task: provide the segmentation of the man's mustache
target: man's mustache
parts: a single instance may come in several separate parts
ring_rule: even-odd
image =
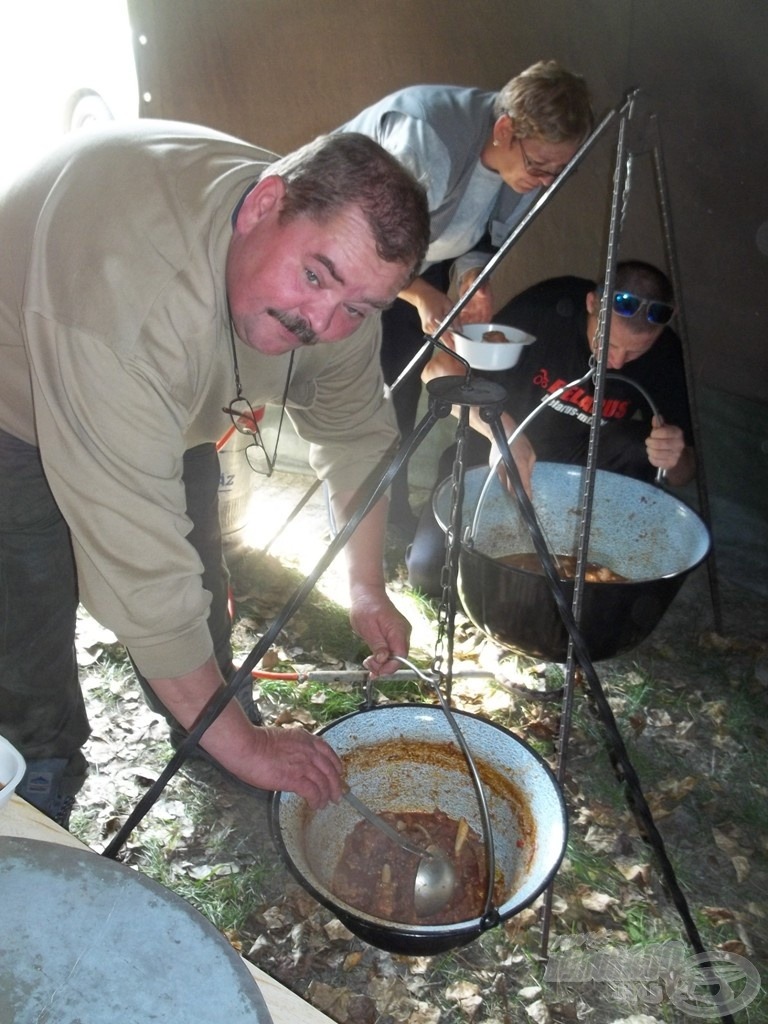
[[[296,336],[303,345],[309,346],[314,345],[318,342],[318,338],[316,334],[305,320],[299,317],[295,317],[276,309],[269,308],[267,311],[269,315],[276,319],[279,323]]]

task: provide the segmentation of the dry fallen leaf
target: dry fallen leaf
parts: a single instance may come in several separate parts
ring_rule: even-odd
[[[741,854],[731,857],[731,862],[734,868],[737,880],[740,883],[744,881],[750,874],[750,862],[748,858]]]
[[[331,941],[348,941],[353,938],[353,933],[340,921],[336,917],[324,926],[324,930],[326,934]]]
[[[343,969],[346,971],[350,971],[359,966],[363,958],[363,952],[358,950],[350,953],[344,958],[343,965]]]
[[[458,1003],[463,1011],[471,1015],[475,1012],[483,1000],[479,985],[469,982],[463,981],[448,987],[445,991],[445,996],[449,999]]]
[[[682,778],[672,778],[663,780],[657,784],[659,790],[669,797],[677,801],[682,799],[693,790],[700,780],[696,777],[688,775]]]
[[[578,891],[580,903],[585,909],[600,913],[606,912],[609,908],[618,904],[618,900],[608,894],[595,891],[585,890],[580,886]]]
[[[552,1018],[548,1007],[543,1000],[539,1000],[526,1006],[525,1009],[526,1013],[535,1024],[550,1024]]]
[[[412,1012],[407,1019],[407,1024],[439,1024],[441,1016],[441,1011],[439,1007],[433,1006],[425,1002],[419,1001]]]
[[[642,1013],[640,1014],[632,1014],[627,1017],[613,1019],[609,1024],[663,1024],[658,1018]]]
[[[523,987],[517,993],[518,997],[524,1001],[530,1001],[534,1000],[541,995],[541,987],[538,985]]]
[[[310,984],[308,990],[308,995],[312,1004],[318,1009],[330,1016],[341,1024],[345,1024],[349,1020],[348,1011],[348,1004],[352,994],[349,989],[330,986],[325,983],[313,980]]]
[[[744,943],[740,940],[733,939],[731,940],[727,940],[717,945],[717,948],[727,952],[736,954],[740,956],[747,956],[749,951]]]
[[[651,866],[648,862],[640,864],[629,858],[620,857],[615,858],[613,862],[617,869],[627,881],[633,883],[641,888],[647,888],[650,883],[651,877]]]

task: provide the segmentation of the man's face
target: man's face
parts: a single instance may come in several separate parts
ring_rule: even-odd
[[[407,268],[402,264],[385,262],[378,256],[371,231],[360,209],[350,205],[325,225],[302,215],[282,224],[278,219],[285,190],[282,179],[268,176],[250,192],[240,210],[230,246],[227,263],[227,291],[236,332],[241,340],[263,354],[278,355],[306,344],[335,342],[352,334],[366,315],[390,305],[407,281]]]
[[[636,328],[637,317],[631,318],[622,317],[608,309],[609,321],[608,354],[607,367],[612,370],[619,370],[627,363],[638,358],[650,350],[663,330],[661,326],[654,326],[645,321],[639,321],[645,326],[640,332]],[[587,294],[587,334],[591,350],[596,353],[598,320],[600,297],[596,291]]]

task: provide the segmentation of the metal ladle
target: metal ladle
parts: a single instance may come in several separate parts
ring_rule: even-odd
[[[435,844],[423,847],[411,842],[399,833],[347,788],[343,795],[345,800],[363,817],[378,829],[397,845],[420,858],[414,885],[414,909],[417,916],[423,918],[431,916],[443,908],[452,898],[456,884],[455,868]]]
[[[396,660],[411,670],[434,690],[447,721],[465,758],[477,799],[482,825],[485,848],[488,883],[484,909],[482,917],[489,928],[497,915],[493,908],[495,869],[495,847],[488,803],[476,763],[468,744],[442,691],[435,673],[427,674],[405,657],[395,656]],[[426,866],[422,877],[426,889],[431,882]],[[417,887],[420,880],[417,874]]]

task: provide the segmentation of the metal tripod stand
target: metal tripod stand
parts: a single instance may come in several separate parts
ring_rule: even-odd
[[[461,514],[463,491],[463,438],[468,426],[468,409],[479,406],[481,416],[488,422],[559,611],[569,632],[568,675],[560,735],[558,775],[561,782],[564,774],[576,667],[582,669],[605,731],[611,754],[644,838],[654,849],[668,890],[681,917],[691,946],[702,955],[704,948],[634,770],[592,662],[578,624],[592,504],[600,412],[606,368],[607,301],[613,290],[615,261],[622,220],[619,209],[626,204],[631,163],[627,134],[637,97],[633,91],[620,107],[608,113],[550,188],[530,210],[476,280],[397,381],[412,372],[433,345],[441,346],[439,339],[540,210],[565,181],[616,117],[620,120],[608,256],[599,325],[598,365],[595,380],[595,414],[590,442],[573,604],[569,605],[545,541],[507,445],[500,417],[506,393],[496,385],[474,380],[468,366],[466,377],[441,378],[428,384],[429,411],[397,453],[385,473],[369,486],[367,497],[332,540],[326,552],[252,650],[228,685],[214,697],[194,728],[103,853],[114,858],[132,831],[145,815],[196,744],[258,664],[367,513],[387,491],[389,485],[438,420],[449,415],[455,405],[460,407],[452,512],[446,543],[446,567],[450,583],[444,627],[446,643],[444,663],[440,667],[450,690],[456,581],[461,540]],[[653,151],[673,283],[678,281],[660,147],[656,142]],[[551,909],[551,900],[545,912],[542,954],[546,955]],[[716,618],[719,614],[715,575],[711,573],[710,582]],[[704,480],[698,480],[703,510],[708,508]],[[688,344],[683,320],[681,338]]]

